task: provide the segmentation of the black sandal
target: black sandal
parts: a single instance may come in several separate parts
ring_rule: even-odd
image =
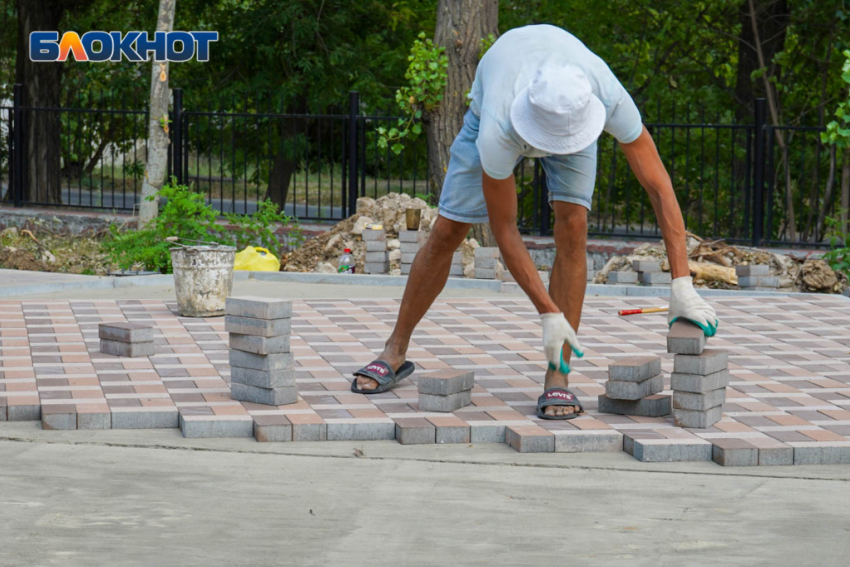
[[[408,361],[404,362],[397,372],[386,362],[382,360],[376,360],[353,374],[355,377],[360,376],[372,379],[379,383],[375,389],[367,390],[358,388],[356,377],[351,385],[351,391],[355,393],[366,394],[375,394],[382,393],[392,388],[399,382],[413,373],[415,366],[412,362]]]
[[[540,419],[555,420],[566,420],[573,419],[583,412],[583,408],[574,393],[567,389],[561,388],[551,388],[543,393],[538,399],[536,414]],[[550,406],[569,407],[578,407],[578,411],[565,415],[548,415],[544,413],[545,408]]]

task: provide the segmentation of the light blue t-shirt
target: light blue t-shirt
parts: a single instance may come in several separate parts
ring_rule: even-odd
[[[546,157],[548,154],[527,144],[511,126],[510,110],[515,97],[530,84],[538,70],[549,65],[573,65],[582,69],[590,82],[593,94],[599,98],[605,107],[607,118],[604,129],[622,143],[630,143],[638,138],[643,128],[640,114],[633,100],[604,61],[592,52],[573,35],[560,28],[549,25],[532,25],[508,31],[495,42],[480,61],[469,96],[472,110],[481,119],[477,144],[483,170],[492,178],[504,179],[510,176],[520,157]]]

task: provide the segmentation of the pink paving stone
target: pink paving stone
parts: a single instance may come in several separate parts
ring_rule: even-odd
[[[850,411],[841,409],[836,409],[834,410],[820,410],[820,414],[821,413],[830,418],[835,420],[850,421]]]
[[[555,448],[555,437],[553,433],[536,425],[531,424],[519,426],[515,425],[508,426],[505,433],[506,437],[506,443],[515,450],[522,453],[537,452],[554,452]]]
[[[213,406],[212,408],[214,415],[244,415],[248,414],[247,410],[240,404],[230,404],[232,405],[218,406]]]
[[[840,441],[847,441],[847,438],[837,433],[827,430],[802,430],[799,432],[815,441],[821,442]]]
[[[174,402],[169,398],[140,398],[139,401],[142,407],[174,407]]]
[[[799,417],[793,415],[787,414],[781,415],[772,415],[764,416],[768,419],[782,426],[809,425],[809,422]]]
[[[569,420],[571,424],[580,429],[585,430],[613,429],[611,425],[590,416],[582,416]]]
[[[233,401],[229,393],[230,392],[221,392],[219,393],[204,393],[203,395],[204,399],[208,402],[229,402]]]
[[[351,409],[347,410],[353,418],[363,419],[386,418],[386,414],[379,409],[375,408],[376,409]]]

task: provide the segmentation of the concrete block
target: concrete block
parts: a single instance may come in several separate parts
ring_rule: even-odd
[[[287,417],[292,424],[292,441],[299,442],[327,441],[327,425],[323,419],[316,414],[294,414]]]
[[[272,337],[291,334],[291,319],[282,319],[266,320],[254,318],[225,315],[225,332],[237,334],[266,337]]]
[[[98,336],[101,339],[126,343],[149,342],[153,342],[153,326],[135,323],[101,323],[98,327]]]
[[[386,240],[371,240],[365,242],[366,246],[366,253],[383,252],[387,252],[387,245]]]
[[[671,274],[668,272],[656,272],[648,273],[642,272],[640,275],[640,281],[642,284],[663,285],[669,285],[672,280]]]
[[[8,405],[7,410],[7,421],[39,421],[41,418],[41,410],[42,406],[39,404],[24,404],[20,405]]]
[[[511,426],[507,426],[505,432],[505,442],[513,449],[521,453],[543,453],[555,451],[555,435],[551,432],[531,423],[530,425]]]
[[[419,395],[419,410],[423,412],[452,412],[471,404],[471,391],[467,390],[454,394],[443,396],[438,395],[422,394]]]
[[[184,438],[230,438],[253,437],[254,420],[248,415],[211,416],[207,415],[186,415],[180,414],[180,428]]]
[[[259,370],[237,367],[231,367],[231,383],[235,383],[267,389],[283,387],[292,387],[296,386],[294,369],[287,369],[270,371],[264,370]]]
[[[637,356],[619,360],[608,367],[609,379],[613,381],[642,382],[661,373],[661,359],[657,356]]]
[[[488,279],[492,280],[495,279],[495,269],[484,269],[475,267],[475,279]]]
[[[365,255],[365,263],[370,264],[380,264],[388,262],[388,252],[385,251],[381,252],[367,252]]]
[[[296,386],[288,386],[276,388],[262,388],[236,383],[231,383],[231,398],[235,400],[260,404],[276,406],[285,405],[296,403],[298,398]]]
[[[395,433],[395,437],[398,442],[403,445],[416,444],[434,444],[436,439],[436,427],[430,422],[423,418],[404,418],[395,420],[396,428]]]
[[[463,420],[453,415],[442,417],[431,417],[426,419],[436,427],[436,435],[435,439],[437,444],[445,444],[470,443],[470,426]]]
[[[362,234],[362,239],[365,241],[386,241],[386,233],[384,229],[377,230],[369,229],[365,229]]]
[[[152,356],[155,352],[155,342],[134,342],[136,343],[113,341],[114,340],[100,339],[100,352],[114,356],[125,357],[145,357]]]
[[[640,382],[623,382],[610,380],[606,382],[605,388],[607,397],[619,400],[636,400],[659,393],[664,389],[663,376],[659,375]]]
[[[671,396],[658,394],[654,394],[637,400],[619,400],[610,398],[604,395],[598,395],[598,412],[603,413],[647,417],[659,417],[669,415],[671,411]]]
[[[647,259],[638,259],[631,262],[633,269],[637,272],[641,272],[646,274],[655,273],[660,273],[662,270],[660,261]]]
[[[270,371],[287,370],[293,368],[293,355],[290,353],[281,353],[264,355],[256,354],[238,350],[229,350],[229,360],[231,367],[235,367],[259,370]]]
[[[327,423],[327,441],[361,441],[384,440],[391,440],[395,439],[395,423],[391,420],[387,419],[386,421],[378,422],[337,422],[331,421]]]
[[[474,372],[470,371],[449,369],[444,369],[419,376],[418,382],[418,390],[420,394],[427,394],[445,396],[472,389],[474,384]]]
[[[689,439],[646,439],[637,434],[624,433],[624,451],[631,455],[636,459],[643,462],[671,462],[708,461],[712,459],[712,444],[705,440],[694,437]]]
[[[702,329],[692,323],[682,320],[677,320],[670,328],[667,337],[667,353],[696,355],[701,354],[706,345],[706,338]]]
[[[608,278],[607,283],[612,284],[636,284],[638,281],[638,276],[637,272],[629,271],[612,271],[608,273]]]
[[[501,281],[505,282],[516,283],[516,281],[512,274],[508,271],[510,270],[505,269],[502,274]]]
[[[555,437],[555,452],[573,453],[584,452],[619,452],[623,450],[623,434],[615,430],[553,430]]]
[[[6,398],[0,397],[0,422],[4,422],[7,421],[7,415],[8,417],[7,409]]]
[[[759,461],[758,456],[758,449],[754,446],[741,439],[723,438],[719,439],[712,439],[712,460],[722,466],[757,466]]]
[[[744,288],[767,288],[774,289],[779,287],[779,278],[776,276],[740,276],[738,279],[738,286]]]
[[[179,427],[179,417],[177,407],[158,407],[152,406],[141,411],[121,411],[122,408],[112,408],[112,429],[142,429],[175,428]],[[128,408],[135,410],[138,408]]]
[[[500,251],[498,247],[479,247],[474,250],[474,258],[476,261],[480,259],[487,258],[498,259],[500,256]]]
[[[506,425],[499,425],[499,421],[495,420],[486,424],[470,424],[470,443],[505,443],[505,435]]]
[[[550,272],[545,270],[540,270],[539,269],[538,274],[540,276],[541,280],[544,284],[548,284],[550,280]],[[505,271],[508,272],[507,268]]]
[[[726,396],[726,388],[722,388],[705,393],[695,393],[680,391],[674,391],[672,398],[673,409],[678,409],[702,411],[706,411],[710,409],[721,405],[725,402]]]
[[[413,230],[400,230],[399,233],[399,239],[402,244],[407,243],[416,243],[420,244],[424,243],[427,238],[427,234],[425,231]]]
[[[453,277],[463,277],[464,275],[463,265],[458,265],[452,264],[450,270],[450,276]]]
[[[292,424],[286,416],[282,415],[264,415],[253,417],[253,435],[258,442],[289,442],[293,440],[292,429]]]
[[[414,253],[402,253],[401,258],[401,263],[404,264],[412,264],[416,256],[416,255],[415,251]]]
[[[77,430],[104,430],[111,429],[112,425],[111,413],[108,410],[104,411],[77,411]]]
[[[737,277],[769,276],[769,265],[765,264],[751,264],[747,265],[737,265],[735,269]]]
[[[474,261],[474,265],[476,269],[495,270],[497,262],[498,262],[497,258],[488,257],[484,257],[480,258],[476,257]]]
[[[389,261],[384,262],[364,263],[364,273],[369,274],[383,274],[388,273],[389,269]]]
[[[850,464],[850,442],[839,442],[835,443],[806,443],[792,444],[794,452],[794,465],[819,464]]]
[[[794,464],[794,451],[793,447],[771,437],[766,436],[762,437],[748,438],[747,442],[758,448],[759,454],[759,466],[788,466]]]
[[[230,315],[240,317],[246,317],[260,319],[287,319],[292,317],[292,306],[291,301],[274,298],[251,296],[240,296],[226,298],[226,315]]]
[[[77,425],[76,407],[72,404],[62,404],[60,405],[52,404],[42,406],[41,415],[42,429],[47,430],[77,430]]]
[[[400,249],[403,254],[408,254],[410,253],[415,254],[420,250],[422,245],[418,243],[412,242],[402,242]]]
[[[674,357],[674,372],[686,374],[707,375],[726,369],[728,366],[728,351],[717,349],[705,349],[700,355],[694,355],[676,354]]]
[[[457,251],[453,253],[452,260],[452,264],[456,264],[461,265],[463,264],[463,252],[461,251]]]
[[[262,355],[285,353],[289,353],[291,348],[290,341],[290,335],[281,335],[273,337],[267,337],[236,334],[234,333],[229,335],[229,347],[233,350],[237,350]]]
[[[718,422],[722,416],[722,406],[718,406],[705,410],[694,410],[678,409],[674,407],[672,411],[675,424],[680,427],[691,428],[707,428]]]
[[[726,387],[729,384],[730,376],[728,369],[726,369],[704,376],[700,375],[677,373],[675,372],[671,374],[671,388],[675,391],[698,393],[703,394]]]
[[[411,270],[412,264],[400,264],[400,268],[402,276],[403,275],[409,275]],[[463,274],[462,269],[460,275],[462,276]],[[450,275],[455,275],[452,273],[450,273]]]

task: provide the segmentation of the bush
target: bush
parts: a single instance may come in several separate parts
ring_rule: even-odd
[[[842,215],[840,213],[834,218],[830,217],[826,219],[830,244],[832,249],[823,256],[833,270],[840,272],[850,277],[850,233],[844,231],[845,227],[841,219]]]
[[[304,238],[297,224],[297,220],[280,211],[278,205],[270,200],[258,202],[258,209],[251,215],[242,215],[230,213],[224,215],[228,222],[235,226],[235,230],[221,233],[223,238],[241,250],[248,246],[260,246],[267,249],[279,259],[284,249],[275,232],[277,223],[285,226],[296,225],[289,233],[289,243],[298,246]]]

